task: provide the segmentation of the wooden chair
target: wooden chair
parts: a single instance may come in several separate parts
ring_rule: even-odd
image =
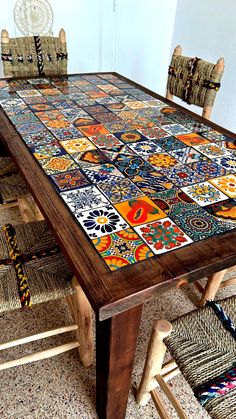
[[[224,70],[224,58],[221,57],[215,64],[210,63],[196,57],[194,58],[187,57],[182,55],[182,48],[178,45],[174,50],[169,68],[168,75],[166,98],[172,100],[173,100],[173,95],[178,97],[189,104],[193,104],[203,108],[202,116],[205,118],[210,119],[212,109],[216,94],[220,87],[220,83]]]
[[[0,343],[0,350],[5,350],[16,346],[68,332],[76,331],[76,339],[65,344],[8,361],[0,363],[1,370],[43,359],[62,353],[71,349],[78,348],[83,366],[90,366],[93,360],[93,345],[91,319],[91,307],[89,303],[66,261],[45,221],[19,224],[14,226],[7,224],[0,226],[0,313],[21,308],[30,309],[31,304],[37,304],[61,298],[67,298],[74,318],[74,324],[60,327],[29,336],[24,337],[20,336],[12,341]]]
[[[214,299],[216,295],[218,290],[227,286],[231,285],[236,284],[236,266],[231,267],[233,268],[226,269],[211,275],[207,278],[207,282],[204,288],[198,281],[193,282],[195,283],[194,284],[198,290],[199,290],[202,295],[199,303],[199,307],[205,305],[206,301],[212,300]]]
[[[19,77],[23,77],[55,75],[63,74],[67,74],[67,54],[66,35],[64,29],[61,29],[58,37],[46,36],[32,36],[26,37],[10,38],[7,30],[3,29],[1,33],[1,46],[4,76],[5,78]]]
[[[165,320],[160,320],[155,322],[149,345],[145,366],[140,385],[137,394],[137,402],[141,405],[145,405],[152,396],[158,412],[162,419],[170,419],[163,401],[157,390],[157,386],[164,392],[181,419],[186,419],[187,416],[167,382],[181,371],[193,391],[195,396],[213,419],[232,419],[236,417],[236,365],[235,361],[236,349],[236,296],[217,302],[212,302],[203,308],[194,311],[177,319],[171,324]],[[167,347],[174,360],[162,364]]]

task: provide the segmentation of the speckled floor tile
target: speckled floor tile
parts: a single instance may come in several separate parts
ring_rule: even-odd
[[[87,370],[80,364],[78,352],[76,349],[50,359],[0,372],[1,387],[0,392],[0,419],[49,419],[53,418],[60,419],[64,418],[81,419],[97,419],[95,407],[95,364]],[[199,295],[194,286],[190,285],[164,294],[144,305],[136,353],[130,393],[127,408],[126,419],[151,419],[159,417],[152,401],[143,407],[139,407],[135,401],[134,394],[139,383],[144,363],[149,338],[154,320],[160,318],[171,320],[180,315],[195,309],[198,301]],[[73,323],[67,304],[63,299],[45,304],[34,305],[30,310],[9,312],[0,316],[2,341],[8,340],[19,334],[20,328],[25,336],[35,331],[41,331],[46,328],[53,328],[59,325]],[[209,417],[195,399],[190,388],[181,375],[172,380],[170,384],[181,403],[189,419],[208,419]],[[41,350],[54,344],[61,344],[75,335],[71,334],[51,338],[46,341],[35,342],[24,347],[11,349],[6,356],[5,351],[1,353],[1,360],[10,359],[11,355],[21,356],[26,353],[30,353],[31,348]],[[218,292],[217,297],[222,298],[236,293],[236,286],[230,286]],[[178,419],[176,414],[167,401],[168,413],[172,419]]]

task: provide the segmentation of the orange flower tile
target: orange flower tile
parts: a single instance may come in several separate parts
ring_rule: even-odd
[[[178,139],[188,146],[195,146],[204,144],[208,144],[209,142],[208,140],[204,138],[197,134],[193,133],[191,133],[187,134],[177,135],[176,138]]]

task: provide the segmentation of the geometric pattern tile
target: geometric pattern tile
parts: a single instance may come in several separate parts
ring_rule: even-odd
[[[227,196],[223,194],[220,190],[215,187],[208,182],[202,182],[204,183],[199,183],[195,184],[185,187],[181,188],[183,192],[184,192],[189,196],[196,202],[201,206],[203,206],[215,203],[227,199]]]

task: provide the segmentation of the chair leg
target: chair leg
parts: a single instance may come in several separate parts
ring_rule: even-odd
[[[212,106],[205,106],[203,109],[202,116],[205,118],[210,120],[212,110]]]
[[[155,322],[149,344],[147,356],[143,374],[137,393],[137,403],[141,405],[145,405],[148,401],[150,397],[150,392],[157,387],[157,382],[154,377],[161,372],[163,362],[166,350],[166,347],[162,340],[171,333],[172,328],[171,324],[165,320],[160,320]]]
[[[206,285],[200,301],[199,305],[202,306],[206,303],[207,300],[213,300],[216,294],[217,290],[218,290],[227,270],[228,269],[226,269],[211,275],[211,276],[208,277],[207,283]]]
[[[45,220],[41,213],[37,205],[33,199],[32,197],[28,196],[26,197],[22,197],[17,200],[19,208],[22,218],[24,222],[29,222]]]
[[[168,89],[167,88],[166,94],[166,98],[172,101],[173,101],[173,94],[170,93]]]
[[[75,294],[68,297],[68,302],[72,311],[72,315],[78,327],[77,333],[78,339],[80,345],[78,349],[79,351],[81,361],[84,366],[87,367],[91,366],[93,362],[94,352],[94,342],[92,326],[92,313],[91,306],[78,282],[76,277],[73,277],[72,284],[75,290]]]

